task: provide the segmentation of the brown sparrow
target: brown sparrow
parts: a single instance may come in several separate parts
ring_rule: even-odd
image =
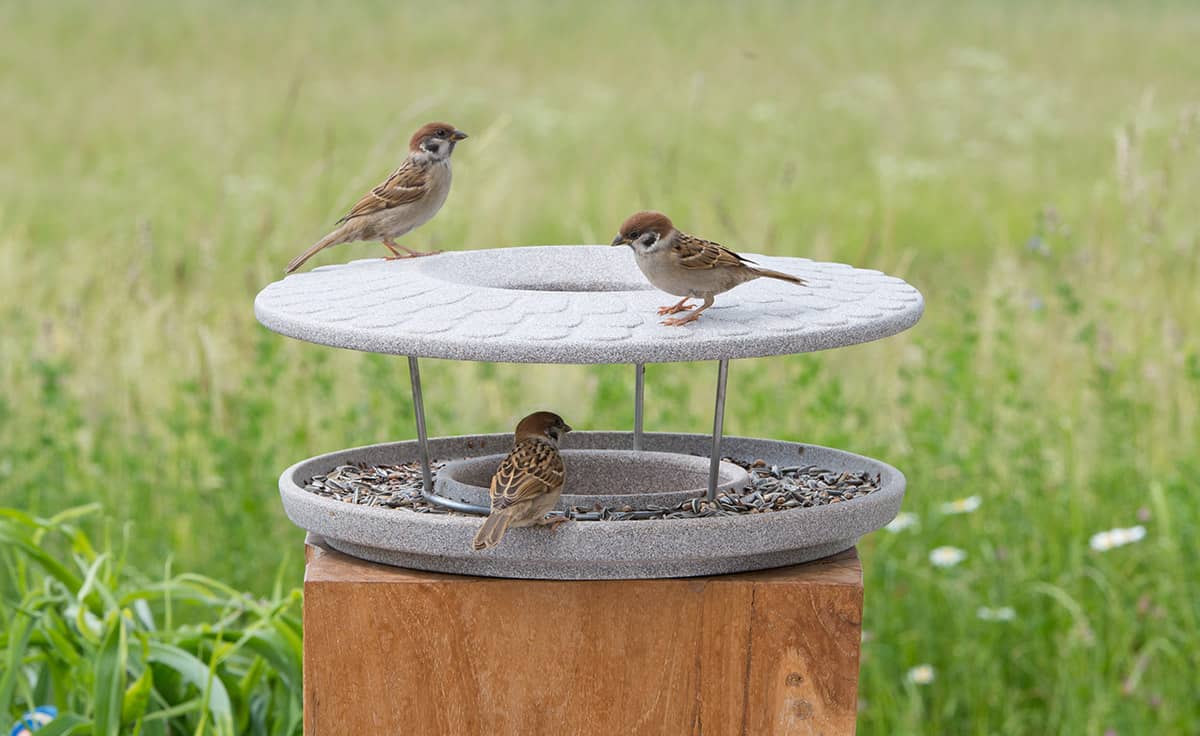
[[[388,178],[369,192],[337,223],[338,227],[288,264],[285,272],[292,273],[318,252],[333,245],[357,241],[380,240],[391,253],[388,260],[431,254],[415,251],[395,243],[394,239],[404,235],[428,221],[440,210],[448,195],[451,182],[450,158],[457,143],[469,136],[449,123],[431,122],[421,127],[410,139],[408,156]],[[401,255],[396,248],[403,250],[408,255]]]
[[[745,282],[761,277],[773,278],[805,286],[805,280],[792,275],[763,268],[720,245],[679,231],[665,214],[652,211],[643,211],[630,216],[622,225],[611,245],[628,244],[633,250],[637,264],[650,283],[660,290],[683,297],[678,303],[658,309],[659,315],[668,315],[692,309],[687,303],[690,298],[701,298],[705,301],[699,309],[682,318],[668,318],[661,324],[676,326],[695,321],[701,312],[712,306],[715,295],[729,290]]]
[[[496,546],[509,528],[525,527],[544,524],[555,524],[565,521],[565,517],[547,520],[546,516],[558,502],[564,483],[564,465],[557,446],[561,437],[572,429],[556,413],[539,411],[524,418],[516,427],[514,447],[500,465],[492,479],[490,487],[491,512],[474,539],[473,549],[480,550]]]

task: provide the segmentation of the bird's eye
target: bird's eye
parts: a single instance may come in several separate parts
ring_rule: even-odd
[[[445,137],[448,133],[449,132],[445,129],[439,129],[436,131],[436,135],[440,137]]]
[[[628,237],[631,239],[636,239],[642,234],[638,231],[634,231],[630,233],[629,232]]]

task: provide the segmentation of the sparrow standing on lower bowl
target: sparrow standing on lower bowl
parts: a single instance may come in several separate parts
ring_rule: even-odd
[[[622,225],[611,245],[627,244],[632,248],[638,266],[646,277],[656,288],[683,298],[675,305],[658,308],[659,315],[669,315],[692,309],[687,303],[692,297],[705,300],[700,308],[684,317],[666,319],[661,324],[675,326],[695,321],[703,311],[712,306],[715,296],[748,281],[763,277],[781,280],[803,286],[807,283],[797,276],[762,268],[717,243],[705,240],[679,231],[667,216],[659,212],[643,211],[630,216]]]
[[[292,273],[318,252],[328,247],[348,242],[380,240],[391,253],[389,260],[431,254],[411,250],[396,243],[395,239],[404,235],[428,221],[440,210],[448,195],[451,183],[451,156],[457,143],[469,136],[449,123],[431,122],[421,127],[410,139],[408,156],[388,178],[369,192],[337,223],[338,227],[288,264],[285,272]],[[396,248],[406,252],[403,256]]]
[[[546,518],[560,498],[565,478],[564,466],[558,447],[561,437],[572,430],[561,417],[551,412],[539,411],[524,418],[516,427],[514,447],[500,465],[491,481],[490,490],[491,512],[474,538],[473,549],[480,550],[492,547],[499,543],[509,528],[561,523],[566,517]]]

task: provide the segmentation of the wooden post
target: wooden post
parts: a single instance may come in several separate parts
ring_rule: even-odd
[[[809,564],[761,572],[688,579],[617,581],[530,581],[457,576],[393,568],[357,560],[315,543],[309,545],[304,598],[304,732],[310,736],[355,734],[488,736],[685,734],[765,736],[775,734],[852,734],[855,728],[862,603],[861,567],[855,550]]]

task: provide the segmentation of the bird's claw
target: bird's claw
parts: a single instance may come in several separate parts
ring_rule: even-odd
[[[698,312],[685,317],[679,318],[671,318],[660,321],[662,325],[671,326],[681,326],[695,321],[698,317]]]
[[[425,252],[415,251],[409,253],[392,255],[384,257],[384,260],[389,261],[406,259],[429,256],[440,254],[442,251],[433,251]]]
[[[666,306],[658,308],[658,313],[660,316],[674,314],[679,312],[694,309],[693,305],[681,305],[677,304],[677,305]]]
[[[565,513],[560,514],[548,515],[544,518],[543,523],[550,526],[551,535],[556,534],[558,526],[571,520],[569,518]]]

